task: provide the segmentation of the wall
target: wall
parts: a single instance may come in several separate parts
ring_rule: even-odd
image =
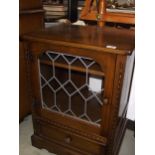
[[[129,101],[129,105],[127,114],[127,118],[134,121],[135,119],[135,74],[134,72],[133,77],[131,89]]]

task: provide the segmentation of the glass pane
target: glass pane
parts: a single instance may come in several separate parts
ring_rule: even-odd
[[[88,121],[99,124],[101,120],[102,103],[103,99],[104,87],[103,89],[104,83],[104,74],[101,69],[99,64],[92,59],[84,57],[75,56],[57,52],[47,51],[41,55],[39,59],[40,63],[40,74],[41,88],[42,100],[43,108],[47,109],[51,111],[56,111],[67,115],[71,115],[72,117],[76,117],[83,120]],[[93,81],[96,80],[97,82]]]

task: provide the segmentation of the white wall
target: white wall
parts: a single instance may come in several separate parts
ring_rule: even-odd
[[[134,121],[135,119],[135,74],[134,72],[133,77],[132,83],[130,96],[129,100],[129,104],[127,114],[127,118]]]

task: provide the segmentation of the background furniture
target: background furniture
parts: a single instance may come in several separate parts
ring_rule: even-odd
[[[47,22],[51,22],[59,20],[57,19],[67,18],[67,19],[71,21],[69,22],[74,22],[78,20],[78,0],[62,0],[64,1],[55,0],[57,1],[53,0],[44,0],[43,3],[43,7],[45,11],[45,21]]]
[[[32,111],[34,130],[34,134],[32,137],[32,145],[33,145],[39,148],[45,148],[52,152],[62,155],[117,155],[125,129],[126,123],[126,115],[128,103],[130,86],[134,61],[134,30],[129,30],[103,27],[105,28],[100,28],[96,26],[89,26],[85,27],[79,26],[60,25],[49,29],[41,30],[23,36],[23,38],[28,47],[29,55],[31,55],[31,74],[33,98],[33,113]],[[94,87],[94,82],[98,82],[99,87]]]
[[[68,19],[72,22],[76,22],[78,19],[78,0],[68,0]]]
[[[43,16],[44,12],[42,8],[42,2],[39,0],[20,0],[19,3],[20,10],[19,11],[20,15],[19,13],[19,37],[24,34],[44,27],[44,25]],[[30,96],[29,87],[29,83],[28,70],[29,68],[27,59],[28,55],[25,53],[28,52],[24,48],[24,44],[22,40],[20,38],[19,45],[19,86],[20,84],[19,93],[19,117],[20,121],[29,113],[31,113],[31,108],[32,100]]]
[[[52,0],[44,0],[43,3],[43,8],[45,11],[45,22],[53,22],[57,20],[62,18],[66,18],[67,16],[67,10],[68,12],[67,4],[65,4],[62,0],[60,1],[61,0],[56,1]]]
[[[97,21],[99,26],[104,26],[105,22],[125,23],[128,24],[135,24],[135,16],[133,8],[131,11],[131,9],[134,5],[133,3],[132,7],[124,8],[120,9],[120,10],[116,8],[115,10],[114,8],[108,9],[108,1],[104,0],[86,0],[85,3],[85,7],[84,7],[80,18],[83,20]],[[116,1],[114,0],[113,3],[113,5],[116,5],[117,0]]]

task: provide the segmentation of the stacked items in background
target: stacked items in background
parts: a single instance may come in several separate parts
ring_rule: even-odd
[[[64,1],[60,0],[44,0],[43,3],[43,8],[45,12],[45,21],[48,22],[57,20],[62,18],[66,18],[67,14],[67,5],[62,2]]]

